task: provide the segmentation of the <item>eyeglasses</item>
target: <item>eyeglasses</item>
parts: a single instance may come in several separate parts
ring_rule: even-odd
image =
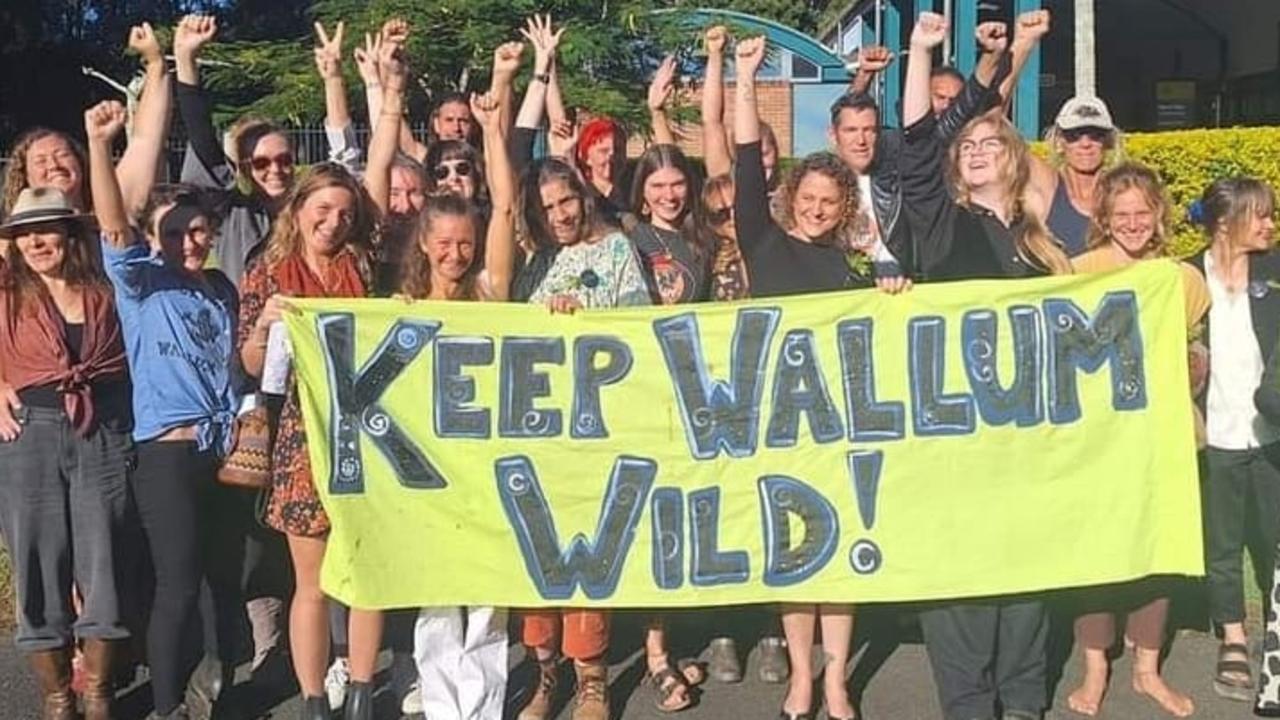
[[[286,170],[294,165],[294,157],[287,153],[274,156],[255,156],[251,158],[250,163],[251,167],[257,171],[263,171],[268,169],[274,165]]]
[[[970,155],[980,152],[987,154],[994,154],[1002,151],[1005,147],[1005,142],[1001,138],[995,137],[988,137],[979,141],[969,140],[965,140],[960,143],[958,147],[960,155]]]
[[[437,182],[446,180],[449,177],[454,174],[460,177],[468,177],[472,171],[472,166],[469,160],[459,160],[457,161],[445,161],[435,166],[432,170],[432,175]]]
[[[1086,137],[1090,138],[1095,142],[1104,144],[1111,138],[1111,131],[1102,128],[1092,127],[1080,127],[1069,129],[1061,130],[1061,136],[1068,143],[1074,143]]]
[[[729,221],[733,216],[733,209],[732,205],[728,205],[718,208],[708,208],[707,213],[708,221],[713,225],[721,225]]]

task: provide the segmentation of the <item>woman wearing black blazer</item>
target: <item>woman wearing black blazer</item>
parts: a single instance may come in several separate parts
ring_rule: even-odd
[[[1248,539],[1255,567],[1272,568],[1280,523],[1280,417],[1259,413],[1254,394],[1266,404],[1266,392],[1260,392],[1265,367],[1270,366],[1280,329],[1280,251],[1274,250],[1274,194],[1266,184],[1251,178],[1227,178],[1210,185],[1194,212],[1210,239],[1209,247],[1192,261],[1204,272],[1212,300],[1204,335],[1209,350],[1210,370],[1204,401],[1207,444],[1203,460],[1207,475],[1202,484],[1210,616],[1224,633],[1214,673],[1214,690],[1223,697],[1248,702],[1254,695],[1248,660],[1241,553]]]

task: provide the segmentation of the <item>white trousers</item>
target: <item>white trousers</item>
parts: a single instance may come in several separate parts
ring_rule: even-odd
[[[420,609],[414,628],[414,656],[419,675],[424,715],[432,720],[501,720],[508,667],[507,609],[487,607],[433,607]]]

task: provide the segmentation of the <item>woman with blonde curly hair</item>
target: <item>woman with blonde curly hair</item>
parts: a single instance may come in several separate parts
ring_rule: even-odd
[[[761,131],[754,79],[764,58],[765,42],[763,36],[740,40],[736,49],[736,93],[734,118],[736,143],[734,212],[739,246],[751,279],[751,294],[755,298],[878,286],[891,293],[909,287],[892,255],[879,243],[869,245],[858,211],[859,194],[856,176],[836,155],[824,152],[808,155],[788,175],[781,188],[782,227],[770,215],[761,145]],[[826,663],[823,672],[823,691],[828,717],[835,719],[855,717],[846,684],[853,629],[853,607],[847,604],[789,604],[782,607],[782,621],[792,672],[782,707],[781,718],[811,718],[814,706],[812,649],[817,625],[821,626]]]
[[[1070,262],[1032,210],[1028,189],[1030,171],[1027,145],[1004,117],[996,115],[978,117],[960,130],[949,150],[951,194],[943,178],[943,154],[930,101],[931,52],[947,36],[947,22],[940,14],[922,13],[912,33],[904,96],[903,204],[919,249],[919,264],[924,280],[946,280],[1019,278],[1071,272]],[[921,626],[946,720],[992,717],[1000,705],[1005,719],[1040,718],[1047,703],[1046,684],[1048,621],[1042,601],[1027,597],[998,597],[938,603],[920,613]]]
[[[1090,588],[1076,593],[1080,614],[1075,621],[1076,641],[1082,646],[1085,669],[1081,685],[1067,697],[1071,711],[1088,716],[1098,715],[1107,686],[1110,668],[1108,653],[1116,638],[1116,610],[1128,610],[1124,633],[1128,644],[1134,645],[1135,658],[1132,673],[1132,686],[1138,693],[1149,697],[1174,717],[1187,717],[1195,711],[1192,699],[1167,685],[1161,676],[1159,665],[1169,604],[1168,590],[1157,578],[1100,588]],[[1143,260],[1165,256],[1170,205],[1156,172],[1137,164],[1123,164],[1101,176],[1097,190],[1097,203],[1091,222],[1087,244],[1092,249],[1072,260],[1076,272],[1097,272],[1118,269]],[[1211,302],[1204,276],[1191,265],[1182,263],[1189,338],[1194,338]],[[1204,356],[1203,346],[1193,339],[1191,394],[1198,395],[1205,385],[1207,364],[1193,360]],[[1197,412],[1198,435],[1203,435],[1202,423]]]

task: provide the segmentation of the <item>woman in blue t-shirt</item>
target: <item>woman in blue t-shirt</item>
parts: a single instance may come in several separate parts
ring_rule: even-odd
[[[89,142],[90,184],[102,238],[104,266],[114,288],[132,378],[137,464],[130,480],[156,579],[146,640],[155,708],[158,717],[187,718],[183,697],[191,673],[185,629],[195,608],[201,581],[206,576],[213,594],[216,617],[216,643],[223,687],[228,686],[236,648],[230,639],[243,620],[244,605],[239,596],[239,557],[231,550],[243,544],[240,524],[231,520],[247,514],[234,511],[244,500],[235,491],[216,483],[217,468],[230,445],[237,398],[231,381],[238,293],[221,271],[204,269],[215,231],[215,219],[193,192],[178,188],[152,191],[141,229],[131,227],[110,162],[112,142],[124,125],[124,107],[117,102],[104,102],[86,111],[85,124]]]

